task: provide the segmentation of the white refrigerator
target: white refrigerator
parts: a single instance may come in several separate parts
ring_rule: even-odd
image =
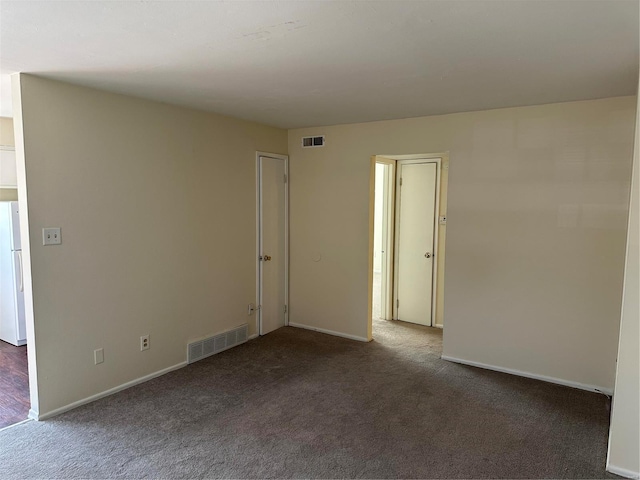
[[[11,202],[1,201],[0,206],[0,340],[19,346],[26,345],[26,331],[24,301],[24,286],[21,244],[19,222],[19,211],[18,202]]]

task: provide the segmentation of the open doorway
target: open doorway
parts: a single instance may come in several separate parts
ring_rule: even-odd
[[[381,159],[375,163],[375,184],[374,193],[375,197],[374,216],[373,282],[373,292],[372,297],[373,301],[372,310],[374,319],[392,320],[392,293],[393,251],[393,217],[395,182],[395,161]]]
[[[430,155],[418,155],[378,156],[372,157],[372,183],[370,203],[370,218],[371,272],[370,276],[371,300],[370,331],[373,335],[375,323],[397,321],[431,327],[443,327],[442,314],[442,299],[444,264],[444,247],[446,220],[446,185],[448,177],[448,154],[434,154]]]
[[[0,429],[27,419],[30,405],[29,379],[27,353],[27,342],[24,295],[24,283],[21,238],[19,221],[20,215],[18,199],[15,150],[13,146],[0,146]]]

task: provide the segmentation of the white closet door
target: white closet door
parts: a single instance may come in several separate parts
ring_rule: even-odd
[[[437,163],[411,163],[403,164],[399,162],[397,191],[398,215],[396,226],[397,257],[396,268],[396,318],[403,321],[430,326],[432,322],[432,307],[434,252],[434,243],[437,167]]]

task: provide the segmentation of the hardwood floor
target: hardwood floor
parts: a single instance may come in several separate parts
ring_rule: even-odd
[[[0,428],[25,420],[27,417],[30,406],[28,373],[27,354],[26,346],[20,347],[16,347],[6,342],[0,341]]]

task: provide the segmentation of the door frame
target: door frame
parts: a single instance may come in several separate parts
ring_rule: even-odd
[[[436,311],[438,269],[438,250],[440,199],[440,185],[442,157],[433,157],[429,158],[422,158],[397,160],[395,187],[396,194],[395,203],[394,252],[398,252],[399,247],[400,203],[399,195],[401,191],[400,184],[400,173],[402,165],[436,163],[436,175],[434,217],[433,244],[432,249],[433,266],[432,277],[432,297],[431,304],[430,321],[427,326],[434,326],[434,322]],[[393,319],[398,321],[398,307],[397,303],[398,293],[398,277],[397,273],[399,266],[399,256],[394,254],[393,265],[394,278],[393,285],[393,299],[397,301],[393,302]]]
[[[438,169],[436,191],[437,189],[436,226],[434,233],[434,248],[436,261],[434,265],[432,311],[432,326],[444,329],[444,323],[437,324],[438,312],[442,312],[443,302],[438,300],[443,288],[438,288],[438,277],[442,273],[444,265],[444,259],[442,255],[444,251],[444,236],[447,228],[441,230],[440,217],[446,217],[447,203],[446,192],[444,198],[442,193],[443,189],[447,189],[449,161],[449,152],[440,152],[438,153],[398,155],[389,154],[374,155],[370,157],[369,219],[369,251],[368,274],[368,305],[367,330],[368,340],[372,340],[373,310],[372,306],[373,298],[373,272],[375,201],[375,169],[376,163],[391,163],[395,166],[398,161],[415,160],[419,163],[440,159],[440,168]],[[393,225],[395,239],[395,205],[392,214],[393,219],[389,222]],[[393,261],[395,265],[395,241],[394,244]],[[397,194],[394,188],[394,202]],[[393,282],[395,284],[394,272],[392,272]],[[397,177],[397,168],[394,168],[394,172]],[[446,222],[441,226],[446,226]],[[396,183],[394,179],[394,187]]]
[[[374,170],[376,164],[381,164],[388,167],[388,174],[385,194],[383,198],[383,211],[382,220],[384,224],[382,229],[383,239],[383,243],[386,247],[383,263],[382,273],[385,278],[382,279],[382,284],[387,286],[386,291],[383,290],[381,297],[381,314],[386,319],[393,319],[393,302],[394,262],[395,242],[394,238],[395,224],[396,166],[396,161],[394,160],[381,157],[377,157],[373,166]],[[375,201],[375,186],[374,188],[374,203]],[[374,172],[374,183],[375,181],[375,171]],[[374,207],[374,217],[375,215],[375,205]]]
[[[280,160],[284,160],[284,169],[286,178],[285,185],[285,256],[284,260],[285,264],[285,300],[286,310],[284,314],[285,322],[285,326],[289,326],[289,215],[289,159],[288,155],[270,153],[266,152],[256,151],[256,251],[255,255],[256,269],[256,303],[255,310],[256,314],[255,327],[256,331],[254,336],[262,335],[262,273],[260,257],[262,248],[262,220],[261,189],[262,183],[261,172],[260,157],[266,157]]]

